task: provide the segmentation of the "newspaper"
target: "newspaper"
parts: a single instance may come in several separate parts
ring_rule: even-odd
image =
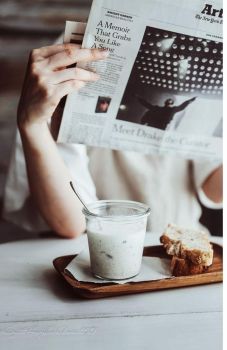
[[[65,42],[73,42],[76,33],[81,34],[86,29],[83,42],[84,48],[105,48],[110,52],[107,60],[79,66],[99,73],[101,78],[98,82],[90,83],[80,91],[73,93],[68,96],[58,138],[58,142],[77,143],[120,150],[127,150],[148,153],[179,155],[190,159],[222,160],[223,90],[223,17],[222,2],[216,0],[210,5],[200,0],[189,1],[185,0],[94,0],[87,25],[83,24],[68,22],[66,26]]]

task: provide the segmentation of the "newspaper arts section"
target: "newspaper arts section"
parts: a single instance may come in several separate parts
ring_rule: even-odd
[[[223,53],[222,32],[223,12],[220,1],[214,1],[212,6],[199,0],[193,2],[174,0],[170,3],[166,0],[141,1],[133,0],[128,8],[127,1],[94,0],[87,26],[84,24],[68,22],[66,28],[65,42],[71,42],[86,29],[83,44],[87,48],[105,48],[110,52],[109,57],[106,61],[93,63],[81,66],[84,68],[97,71],[101,77],[100,81],[89,84],[79,92],[71,94],[67,100],[59,135],[59,142],[79,143],[115,149],[161,154],[178,154],[186,158],[199,158],[222,159],[222,134],[223,114],[222,110],[223,90]]]

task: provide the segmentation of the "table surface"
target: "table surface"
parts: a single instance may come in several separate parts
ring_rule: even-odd
[[[172,350],[178,348],[197,350],[218,350],[222,348],[222,283],[186,288],[111,298],[100,300],[87,300],[79,299],[73,292],[59,277],[53,268],[52,261],[55,257],[77,253],[82,250],[87,236],[83,236],[77,240],[66,240],[54,238],[44,238],[8,243],[0,245],[0,338],[1,348],[6,350],[17,349],[40,349],[57,350],[67,346],[74,346],[78,349],[132,349]],[[157,244],[158,236],[148,233],[146,239],[146,245]],[[222,243],[222,239],[215,238],[216,243]]]

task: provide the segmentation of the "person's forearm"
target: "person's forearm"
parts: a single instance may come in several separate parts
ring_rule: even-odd
[[[146,107],[148,109],[152,107],[152,105],[143,98],[142,97],[138,97],[138,100],[142,106]]]
[[[69,238],[80,235],[85,229],[85,221],[81,211],[82,207],[71,189],[69,184],[71,180],[70,175],[58,151],[55,143],[51,135],[47,124],[44,123],[39,125],[34,125],[30,127],[19,127],[25,155],[29,184],[32,197],[42,215],[52,230],[62,236]]]
[[[187,101],[185,102],[179,106],[174,108],[176,109],[176,112],[180,112],[184,110],[190,103],[191,102]]]
[[[82,206],[70,187],[70,175],[64,163],[59,154],[55,143],[50,133],[47,123],[53,116],[62,98],[73,92],[77,91],[84,87],[88,82],[96,82],[101,76],[91,71],[77,67],[75,64],[103,60],[109,55],[109,51],[96,49],[81,49],[80,45],[72,44],[59,44],[40,48],[32,50],[29,59],[21,95],[18,107],[17,120],[22,139],[24,150],[31,193],[40,212],[52,230],[56,231],[60,235],[66,237],[73,237],[77,236],[85,230],[85,219],[81,212]]]
[[[223,166],[221,166],[212,173],[203,184],[202,188],[207,197],[211,200],[216,203],[221,203],[223,200]]]

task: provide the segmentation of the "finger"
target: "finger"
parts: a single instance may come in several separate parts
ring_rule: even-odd
[[[43,61],[51,70],[60,69],[58,68],[66,67],[79,62],[88,62],[93,61],[102,60],[108,57],[108,51],[101,50],[97,49],[79,49],[74,47],[69,49],[67,49],[62,52],[56,54],[47,58],[47,59]]]
[[[80,68],[69,68],[60,71],[54,72],[52,74],[51,80],[54,84],[58,84],[71,80],[78,80],[82,81],[89,82],[97,81],[100,77],[99,75],[93,72]]]
[[[58,84],[56,90],[56,94],[58,97],[60,99],[71,93],[75,91],[77,91],[83,88],[86,84],[86,82],[82,81],[75,80],[71,80],[71,81],[64,82],[60,84]]]
[[[41,60],[57,54],[66,50],[76,50],[80,49],[80,46],[75,44],[67,43],[69,44],[59,44],[48,46],[43,47],[39,48],[33,50],[31,54],[35,60]]]

